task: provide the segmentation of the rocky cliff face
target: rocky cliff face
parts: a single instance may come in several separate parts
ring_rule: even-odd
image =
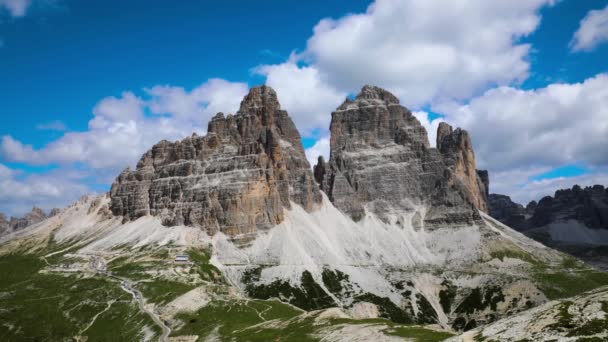
[[[476,170],[476,165],[472,142],[468,132],[459,128],[455,130],[445,122],[441,122],[438,128],[436,145],[450,169],[457,179],[464,185],[464,189],[467,193],[468,197],[478,209],[488,213],[488,204],[487,192],[489,185],[489,179],[487,171],[480,171]]]
[[[439,149],[430,148],[426,130],[408,109],[402,106],[394,95],[378,87],[365,86],[354,100],[348,99],[332,114],[330,159],[326,166],[321,159],[315,170],[316,178],[335,206],[356,220],[362,218],[366,209],[385,219],[393,212],[406,210],[415,214],[415,220],[420,224],[422,220],[430,225],[471,223],[479,218],[476,208],[487,210],[484,186],[475,169],[475,160],[470,139],[466,131],[453,129],[444,123],[440,128]]]
[[[114,182],[111,189],[111,210],[116,215],[122,215],[125,220],[132,220],[145,215],[159,216],[165,225],[191,225],[201,227],[210,233],[221,231],[229,235],[252,233],[259,229],[269,228],[283,221],[283,208],[291,208],[291,200],[310,211],[322,199],[302,147],[300,135],[287,112],[281,110],[275,91],[268,86],[254,87],[243,100],[236,115],[217,114],[209,123],[207,136],[201,137],[196,135],[177,142],[162,141],[143,155],[135,170],[126,169]]]
[[[514,203],[507,195],[491,194],[489,198],[491,216],[512,227],[519,230],[527,230],[542,227],[556,222],[577,221],[592,229],[608,229],[608,190],[601,185],[583,188],[575,184],[571,189],[558,190],[553,197],[549,196],[544,197],[538,202],[532,201],[524,208],[522,204]]]
[[[556,221],[575,220],[581,222],[586,226],[590,228],[601,229],[608,229],[608,190],[601,185],[596,185],[591,187],[582,188],[576,184],[572,189],[559,190],[555,192],[554,197],[548,196],[541,199],[536,206],[530,221],[531,225],[536,227],[543,226]]]

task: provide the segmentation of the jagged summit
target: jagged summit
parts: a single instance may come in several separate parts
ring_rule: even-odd
[[[426,130],[408,109],[400,105],[398,99],[388,91],[375,86],[365,86],[354,100],[348,100],[332,113],[330,157],[326,167],[316,169],[317,173],[326,170],[322,180],[316,175],[318,181],[334,204],[341,210],[355,219],[360,219],[367,212],[372,212],[386,219],[394,212],[404,211],[416,213],[419,223],[423,221],[431,225],[444,224],[469,224],[480,218],[476,209],[487,210],[485,185],[475,171],[475,160],[471,142],[465,130],[454,130],[446,124],[441,125],[439,149],[430,147]]]
[[[222,231],[230,235],[253,233],[258,229],[271,227],[283,221],[283,208],[291,208],[292,201],[310,211],[321,198],[315,179],[336,207],[357,220],[367,211],[386,219],[390,213],[397,211],[415,212],[419,223],[423,221],[431,225],[444,224],[469,224],[480,218],[475,208],[487,211],[487,186],[477,174],[471,140],[465,131],[441,124],[437,150],[429,146],[427,132],[411,112],[401,105],[395,96],[382,88],[366,85],[354,100],[349,100],[331,115],[331,156],[328,162],[321,160],[313,174],[305,157],[300,135],[286,111],[281,110],[276,92],[268,86],[253,87],[243,100],[235,116],[219,113],[210,120],[207,135],[203,137],[194,135],[179,142],[161,141],[143,156],[134,171],[127,169],[118,177],[111,190],[113,213],[129,220],[148,215],[160,216],[166,225],[197,225],[210,232]]]
[[[359,94],[356,96],[356,100],[379,100],[384,102],[388,104],[400,104],[398,98],[391,93],[379,87],[370,85],[365,85],[361,90]]]
[[[283,208],[290,208],[292,201],[310,211],[322,199],[315,182],[301,142],[300,134],[286,111],[281,110],[274,90],[267,86],[253,87],[242,101],[240,109],[235,116],[219,113],[209,122],[207,135],[203,137],[193,136],[178,142],[161,141],[142,156],[135,171],[127,169],[115,180],[111,190],[111,209],[115,215],[122,215],[127,221],[146,215],[160,216],[165,225],[188,225],[199,226],[211,233],[221,231],[229,235],[252,233],[259,229],[269,228],[283,221]]]
[[[343,103],[338,107],[336,111],[340,111],[355,107],[359,107],[373,105],[399,105],[399,99],[391,93],[379,87],[370,85],[365,85],[357,95],[354,100],[347,97]]]
[[[514,228],[521,231],[544,227],[554,223],[573,221],[579,222],[590,229],[608,230],[608,189],[600,184],[583,188],[576,184],[572,188],[556,190],[554,196],[545,196],[537,202],[532,201],[526,206],[513,202],[510,197],[499,194],[490,194],[491,215],[502,222],[508,223]]]
[[[265,85],[252,87],[249,92],[241,102],[240,106],[239,113],[247,113],[258,112],[271,114],[281,109],[280,106],[277,95],[274,89]]]
[[[32,210],[28,213],[27,213],[22,217],[11,217],[9,221],[6,216],[2,213],[0,213],[0,235],[2,235],[25,228],[26,227],[38,223],[51,216],[59,210],[55,208],[51,211],[51,214],[47,216],[43,209],[36,206],[33,206]]]

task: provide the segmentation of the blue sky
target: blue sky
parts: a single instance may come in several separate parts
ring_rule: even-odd
[[[462,8],[451,8],[442,1],[396,0],[361,1],[345,0],[293,2],[285,1],[97,1],[35,0],[28,6],[0,0],[0,128],[0,211],[19,215],[35,204],[48,208],[67,204],[83,192],[104,192],[121,168],[135,163],[143,151],[160,138],[178,139],[195,131],[203,133],[213,110],[233,111],[247,87],[263,83],[272,85],[303,134],[309,156],[328,153],[327,131],[331,110],[365,83],[374,83],[393,91],[429,130],[430,139],[441,119],[471,131],[480,166],[491,170],[492,191],[506,193],[523,202],[553,192],[557,187],[607,182],[608,95],[602,91],[608,66],[608,24],[603,24],[604,12],[589,17],[590,11],[605,9],[608,1],[534,0],[524,5],[499,0],[493,5],[483,1],[467,0]]]
[[[255,2],[245,1],[215,1],[209,4],[199,1],[65,1],[37,8],[23,18],[7,18],[6,12],[0,22],[0,36],[4,43],[0,53],[0,92],[2,96],[2,114],[12,119],[1,128],[0,135],[10,134],[39,148],[57,136],[57,132],[41,132],[33,130],[41,123],[61,120],[72,130],[86,130],[92,107],[103,97],[159,84],[175,84],[188,88],[192,88],[213,77],[246,82],[251,85],[263,83],[265,78],[251,74],[250,69],[261,64],[279,62],[287,58],[293,49],[302,49],[315,24],[324,17],[342,15],[350,11],[362,11],[367,7],[368,1],[339,0],[330,2],[317,0],[309,1],[295,11],[293,4],[279,0]]]

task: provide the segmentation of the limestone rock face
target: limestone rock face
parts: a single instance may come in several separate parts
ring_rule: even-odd
[[[409,110],[399,104],[399,100],[387,91],[373,86],[365,86],[355,100],[347,99],[332,115],[331,128],[330,159],[326,166],[318,165],[319,170],[325,170],[321,185],[335,206],[356,220],[362,218],[366,209],[387,220],[392,212],[414,211],[428,226],[446,224],[468,224],[480,218],[475,206],[483,210],[488,209],[483,201],[485,190],[480,190],[484,183],[477,177],[470,139],[466,131],[458,130],[452,132],[451,127],[442,125],[438,135],[441,139],[440,150],[430,147],[426,130]],[[417,212],[422,207],[427,208],[422,212]],[[474,190],[468,190],[468,186],[473,186]]]
[[[209,122],[207,135],[202,137],[196,135],[177,142],[161,141],[142,156],[135,170],[125,169],[111,187],[111,209],[114,215],[122,215],[125,220],[132,220],[145,215],[159,216],[165,225],[197,225],[212,234],[218,231],[231,235],[254,233],[258,229],[269,228],[283,221],[283,208],[290,208],[293,201],[307,210],[312,210],[322,199],[304,152],[300,135],[287,112],[281,110],[275,91],[267,86],[253,87],[243,100],[237,115],[226,115],[219,113]]]
[[[23,217],[19,218],[12,217],[10,221],[10,225],[12,230],[18,230],[42,221],[48,217],[42,209],[37,207],[33,207],[32,210]]]
[[[488,209],[487,187],[489,186],[489,178],[486,172],[481,172],[485,180],[480,177],[476,168],[475,156],[471,139],[467,131],[458,128],[454,130],[451,126],[444,122],[439,124],[437,135],[437,148],[441,153],[455,176],[464,184],[469,197],[477,208],[487,213]]]

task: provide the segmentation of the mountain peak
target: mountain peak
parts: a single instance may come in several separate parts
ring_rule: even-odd
[[[262,110],[265,112],[275,112],[280,110],[280,106],[277,95],[274,89],[266,85],[263,85],[252,87],[247,95],[242,99],[240,106],[239,113],[248,113],[255,112]]]
[[[382,88],[376,86],[370,85],[365,85],[356,97],[356,100],[379,100],[384,102],[388,104],[398,104],[400,103],[397,97],[388,91]]]
[[[249,234],[261,229],[267,229],[282,222],[285,208],[291,208],[292,201],[310,211],[321,201],[321,195],[315,183],[310,165],[305,156],[300,135],[286,111],[280,110],[276,92],[268,86],[258,86],[251,89],[241,102],[241,107],[236,115],[219,113],[210,120],[207,135],[202,137],[194,135],[178,142],[160,142],[142,156],[135,171],[126,170],[116,179],[111,190],[111,209],[115,215],[122,215],[126,221],[149,215],[158,216],[167,226],[184,225],[201,227],[211,234],[220,231],[228,235]]]
[[[394,95],[382,88],[365,85],[355,100],[348,99],[332,114],[330,150],[330,159],[325,166],[321,160],[315,170],[316,179],[336,207],[357,220],[370,211],[387,221],[394,212],[420,211],[417,215],[430,226],[439,226],[447,222],[468,225],[480,218],[475,208],[487,211],[485,182],[477,172],[471,143],[465,130],[458,129],[454,130],[447,124],[441,125],[439,134],[446,151],[430,148],[426,130],[412,113],[402,105]],[[426,206],[429,210],[419,209]]]

